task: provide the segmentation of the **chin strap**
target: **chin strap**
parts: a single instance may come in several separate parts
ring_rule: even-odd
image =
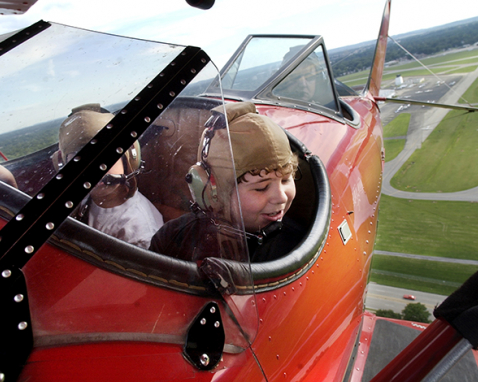
[[[129,174],[128,175],[122,174],[107,174],[102,178],[102,182],[106,185],[114,185],[118,184],[122,185],[126,185],[130,188],[129,180],[138,175],[144,172],[144,161],[141,161],[141,163],[140,167]]]
[[[250,238],[252,237],[256,238],[259,245],[262,245],[264,241],[266,238],[274,236],[280,232],[283,226],[282,220],[280,220],[271,223],[259,231],[255,234],[247,234],[249,239]]]
[[[219,220],[213,216],[211,212],[203,210],[197,203],[192,203],[190,207],[191,211],[196,214],[201,214],[209,218],[211,223],[219,230],[227,234],[237,235],[240,236],[244,236],[248,239],[256,239],[258,244],[262,245],[265,239],[274,236],[280,232],[283,226],[282,220],[272,222],[268,225],[255,233],[250,233],[234,227],[228,222],[223,221]]]

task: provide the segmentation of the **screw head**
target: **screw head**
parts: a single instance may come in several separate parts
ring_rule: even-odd
[[[18,329],[20,330],[24,330],[28,327],[28,323],[24,321],[20,322],[18,325]]]
[[[208,366],[208,365],[210,361],[209,356],[206,354],[202,354],[200,357],[200,361],[203,366]]]
[[[2,271],[2,277],[5,278],[9,278],[12,274],[11,270],[7,269],[7,270]]]

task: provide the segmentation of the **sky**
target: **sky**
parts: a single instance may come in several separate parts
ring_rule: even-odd
[[[0,16],[0,35],[28,26],[41,19],[91,30],[143,39],[186,45],[198,46],[205,50],[220,69],[248,34],[323,34],[327,50],[376,39],[386,0],[217,0],[210,10],[200,10],[189,6],[185,0],[136,0],[127,2],[115,0],[39,0],[24,15]],[[478,16],[477,0],[456,0],[445,8],[437,5],[436,0],[392,0],[390,32],[391,36]]]

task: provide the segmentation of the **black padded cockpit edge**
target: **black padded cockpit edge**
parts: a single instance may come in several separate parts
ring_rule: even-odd
[[[53,235],[49,242],[77,257],[103,269],[150,284],[171,288],[195,294],[207,294],[207,286],[203,281],[201,274],[196,263],[176,259],[149,251],[124,242],[94,229],[72,218],[68,218]],[[306,185],[302,191],[302,204],[298,203],[299,214],[306,216],[300,220],[308,227],[307,233],[301,244],[285,257],[269,262],[251,264],[252,276],[256,291],[269,290],[290,283],[307,271],[313,264],[325,242],[330,225],[331,203],[330,187],[325,167],[317,156],[311,155],[303,143],[286,131],[292,148],[299,156],[301,165],[306,176]],[[18,190],[0,182],[0,216],[8,220],[18,212],[28,201],[31,197]],[[233,261],[219,260],[234,273],[234,267],[239,275],[243,274],[244,266]],[[249,286],[244,286],[239,293],[251,293]]]

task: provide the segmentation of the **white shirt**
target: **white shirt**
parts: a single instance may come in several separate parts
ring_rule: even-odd
[[[138,246],[148,249],[150,245],[151,238],[159,229],[163,224],[163,217],[156,208],[147,198],[137,191],[134,196],[130,198],[124,203],[119,206],[108,208],[101,208],[92,201],[88,215],[88,225],[114,237]]]

